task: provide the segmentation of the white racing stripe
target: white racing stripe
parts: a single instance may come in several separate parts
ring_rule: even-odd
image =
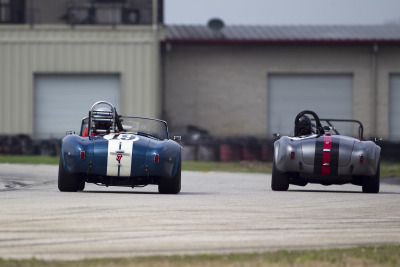
[[[121,134],[114,137],[114,134],[109,135],[105,138],[109,140],[108,145],[107,171],[107,176],[114,176],[129,177],[131,174],[132,150],[133,142],[134,142],[140,139],[134,135]]]

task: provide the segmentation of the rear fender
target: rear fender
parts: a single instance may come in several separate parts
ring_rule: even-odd
[[[170,177],[174,177],[176,174],[177,173],[180,160],[181,155],[181,151],[180,151],[175,155],[176,161],[175,159],[174,167],[170,176]]]
[[[359,142],[355,142],[355,144],[352,156],[352,164],[354,167],[353,175],[365,175],[372,176],[376,173],[380,159],[380,154],[381,148],[371,141],[361,141]],[[363,161],[361,164],[360,159],[362,155]]]
[[[285,136],[274,142],[274,160],[276,168],[281,172],[298,171],[298,165],[299,161],[302,161],[301,142],[297,142],[293,139]],[[292,159],[292,151],[294,156]]]
[[[380,156],[381,148],[380,146],[376,146],[375,153],[376,160],[375,169],[375,174],[378,169],[378,165],[380,164]]]
[[[146,163],[148,164],[150,175],[156,176],[171,177],[175,176],[177,171],[181,155],[181,151],[182,147],[174,141],[170,140],[163,141],[155,142],[150,142],[146,155]],[[155,161],[155,156],[158,155],[159,161],[157,164]]]
[[[64,168],[67,173],[75,173],[86,172],[89,162],[93,162],[93,148],[90,144],[89,137],[81,137],[77,135],[68,135],[62,139],[61,144],[61,155],[60,160],[62,160]],[[85,158],[83,161],[80,157],[81,151],[85,151]]]

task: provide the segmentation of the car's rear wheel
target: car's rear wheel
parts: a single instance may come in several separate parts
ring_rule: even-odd
[[[272,178],[271,181],[271,187],[273,191],[287,191],[289,187],[289,177],[287,173],[281,172],[278,171],[275,165],[275,161],[273,160]]]
[[[373,176],[367,176],[363,177],[362,188],[362,192],[367,193],[379,193],[380,187],[380,162],[378,162],[377,170],[375,175]]]
[[[61,155],[60,157],[59,163],[58,182],[58,187],[60,191],[65,192],[76,192],[79,190],[83,190],[80,178],[78,174],[69,174],[65,171]],[[84,188],[84,183],[83,186]]]
[[[78,191],[83,191],[85,187],[85,180],[81,179],[79,181],[79,186]]]
[[[181,157],[180,157],[177,169],[176,175],[173,177],[169,178],[165,177],[161,178],[158,185],[158,189],[159,193],[164,194],[177,194],[180,192],[181,188]]]

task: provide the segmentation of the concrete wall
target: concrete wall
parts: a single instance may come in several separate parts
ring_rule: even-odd
[[[385,138],[388,136],[388,98],[389,74],[393,72],[399,72],[400,64],[400,50],[398,46],[379,46],[377,53],[371,45],[219,45],[211,45],[167,44],[165,55],[165,71],[166,109],[171,128],[181,129],[189,124],[201,126],[218,135],[248,135],[265,136],[271,132],[267,128],[268,80],[268,74],[274,73],[297,74],[353,74],[353,118],[363,121],[365,136],[373,136],[377,134]],[[376,71],[376,80],[374,75]]]
[[[35,74],[92,74],[111,73],[121,75],[121,113],[140,116],[161,117],[159,81],[159,35],[155,34],[151,26],[119,26],[115,28],[98,26],[76,27],[72,29],[66,25],[36,26],[31,30],[28,25],[16,26],[5,25],[0,27],[0,134],[33,134],[33,91]]]

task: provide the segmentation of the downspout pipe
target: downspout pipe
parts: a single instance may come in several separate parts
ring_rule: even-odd
[[[153,90],[154,94],[152,94],[152,99],[156,99],[157,103],[157,107],[159,108],[156,112],[156,117],[161,117],[162,109],[163,104],[161,99],[160,84],[160,69],[159,60],[160,54],[159,47],[159,33],[158,10],[158,0],[152,0],[152,23],[153,45],[153,75],[152,79],[153,85]]]
[[[378,132],[378,124],[377,120],[378,106],[378,87],[377,74],[378,76],[377,67],[377,63],[378,57],[379,47],[377,43],[374,43],[372,47],[371,58],[371,102],[372,106],[371,111],[371,134],[375,137],[377,136]]]

